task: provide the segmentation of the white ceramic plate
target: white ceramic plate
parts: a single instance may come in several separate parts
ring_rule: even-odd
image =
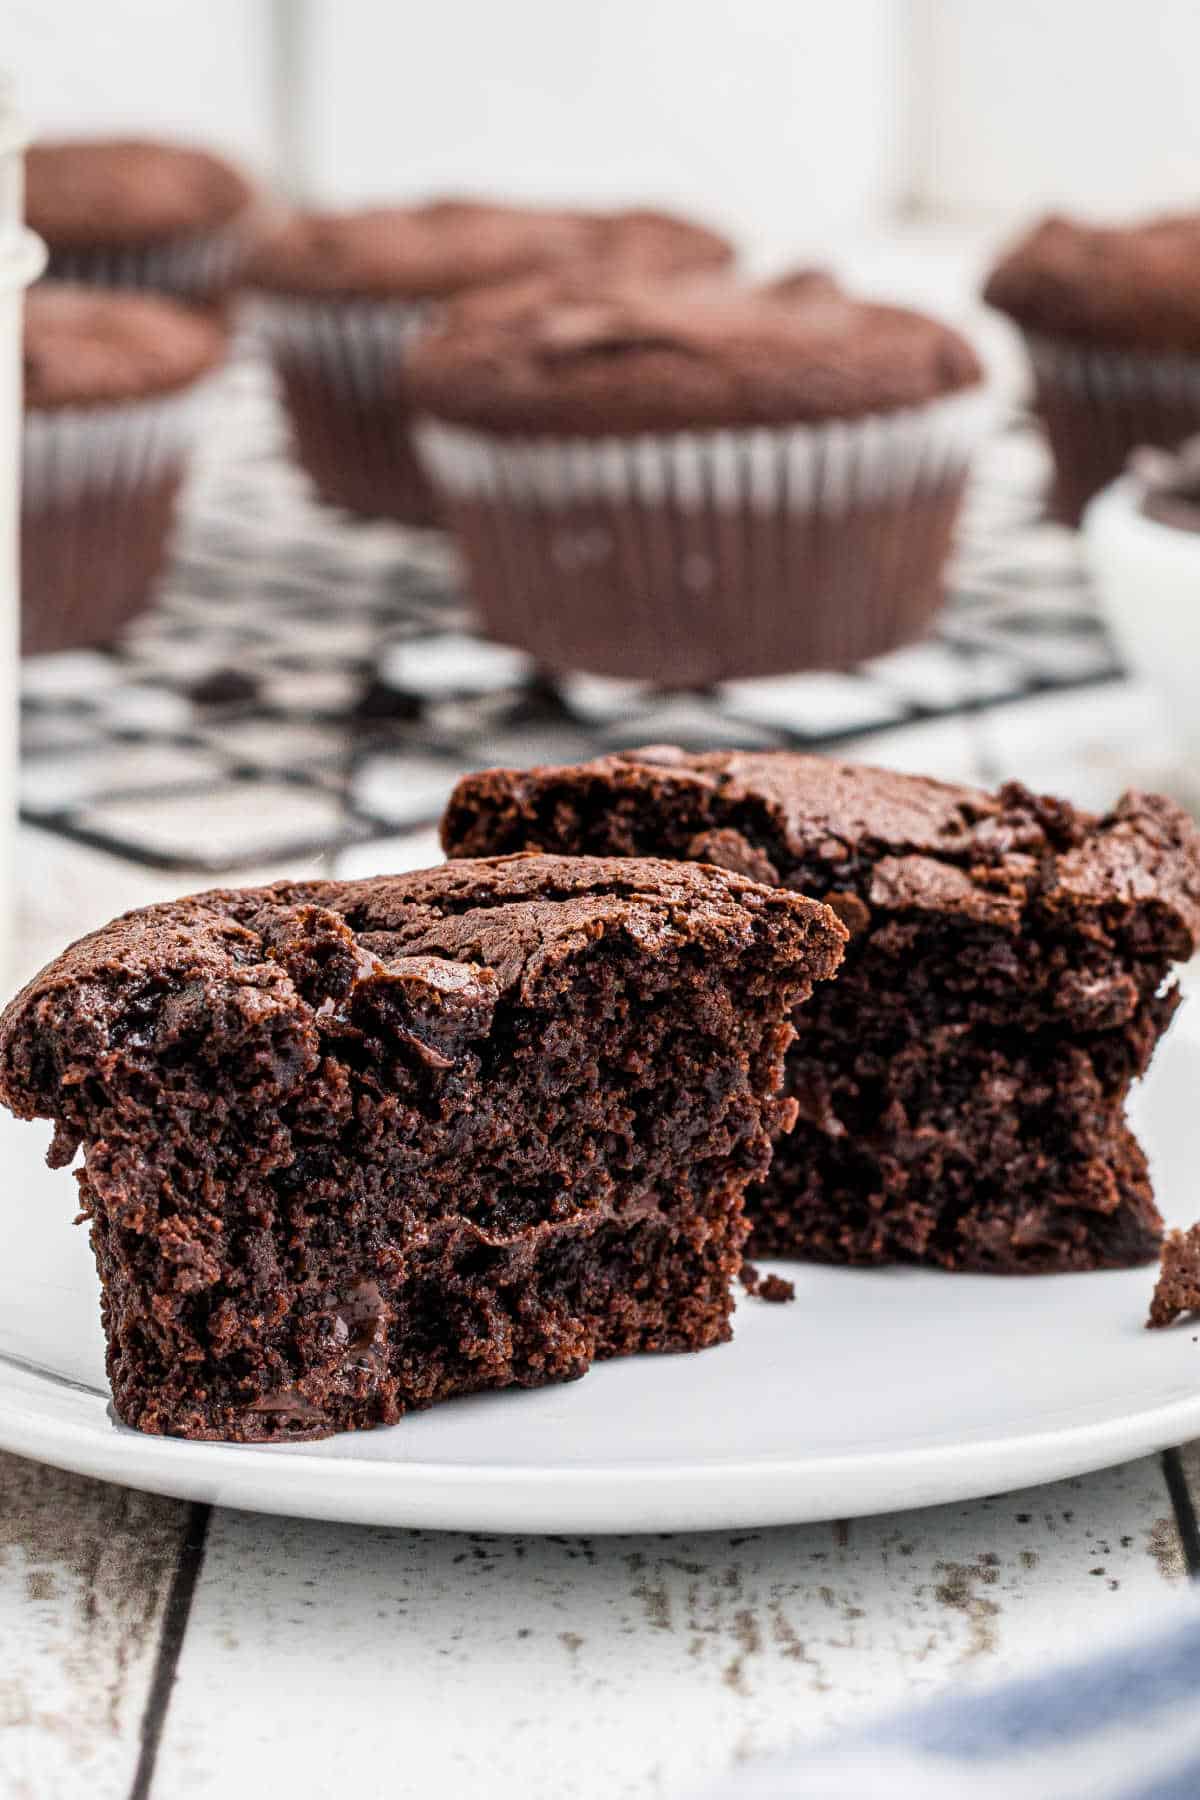
[[[793,1265],[797,1302],[780,1306],[742,1298],[733,1344],[697,1356],[649,1357],[603,1365],[568,1387],[474,1397],[414,1417],[390,1429],[270,1450],[143,1437],[116,1424],[107,1401],[93,1267],[84,1230],[70,1228],[73,1182],[41,1165],[48,1127],[18,1125],[4,1116],[0,1134],[0,1446],[65,1468],[172,1495],[250,1509],[406,1526],[563,1532],[727,1528],[854,1515],[959,1499],[1077,1474],[1200,1435],[1200,1325],[1152,1333],[1143,1328],[1154,1270],[1034,1279],[957,1276],[914,1270],[848,1271]],[[1200,1214],[1200,1023],[1175,1027],[1135,1108],[1168,1218],[1179,1224]]]

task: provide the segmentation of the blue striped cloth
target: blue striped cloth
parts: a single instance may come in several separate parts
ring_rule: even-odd
[[[908,1712],[838,1743],[740,1767],[707,1796],[713,1800],[891,1800],[1200,1800],[1200,1624],[1199,1620],[1042,1678],[1024,1679],[983,1692],[950,1696]]]

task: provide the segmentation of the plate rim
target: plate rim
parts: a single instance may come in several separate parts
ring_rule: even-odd
[[[0,1448],[74,1473],[187,1501],[301,1518],[416,1529],[601,1535],[703,1529],[729,1530],[822,1522],[959,1502],[1070,1478],[1172,1447],[1200,1433],[1200,1388],[1194,1395],[1072,1426],[996,1436],[978,1442],[844,1453],[668,1463],[531,1466],[313,1456],[302,1446],[254,1446],[158,1437],[112,1426],[105,1404],[105,1427],[46,1417],[0,1391]],[[26,1376],[35,1393],[46,1377]]]

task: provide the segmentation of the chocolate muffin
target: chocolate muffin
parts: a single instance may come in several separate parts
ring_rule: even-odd
[[[845,932],[827,908],[720,871],[645,861],[521,857],[448,866],[394,878],[211,893],[133,913],[76,944],[30,983],[0,1017],[0,1099],[18,1114],[55,1120],[50,1162],[65,1167],[82,1144],[81,1195],[100,1274],[110,1377],[118,1416],[145,1432],[263,1442],[380,1425],[456,1393],[573,1379],[601,1356],[700,1349],[728,1338],[732,1279],[741,1265],[744,1186],[768,1166],[771,1138],[797,1110],[778,1095],[792,1009],[837,967]]]
[[[144,139],[80,138],[36,143],[26,153],[26,218],[47,244],[51,278],[100,286],[156,290],[196,304],[220,299],[234,285],[249,248],[254,194],[247,180],[226,161],[201,148]]]
[[[435,309],[463,293],[569,263],[597,270],[620,266],[672,277],[719,268],[732,257],[728,241],[692,222],[649,210],[596,214],[465,200],[441,200],[418,206],[295,215],[259,247],[249,278],[262,297],[261,318],[290,421],[296,454],[323,500],[356,513],[420,525],[436,522],[436,511],[429,483],[412,446],[405,376],[409,348]]]
[[[1034,371],[1036,404],[1046,427],[1055,465],[1054,510],[1066,523],[1077,524],[1087,500],[1120,474],[1131,450],[1142,444],[1170,447],[1200,429],[1200,215],[1168,216],[1127,226],[1090,225],[1059,217],[1046,218],[1002,258],[987,280],[984,297],[1018,324],[1027,342]]]
[[[42,283],[27,294],[25,311],[21,523],[21,643],[25,654],[106,642],[148,601],[163,562],[175,508],[200,414],[205,379],[225,357],[226,335],[213,316],[161,297]]]
[[[443,819],[443,843],[451,857],[517,850],[698,859],[824,899],[851,931],[841,976],[796,1017],[786,1088],[800,1110],[795,1130],[779,1143],[766,1181],[750,1193],[751,1252],[865,1264],[900,1261],[1004,1272],[1081,1270],[1139,1263],[1154,1257],[1161,1230],[1144,1159],[1126,1124],[1125,1100],[1180,1001],[1170,965],[1193,954],[1200,931],[1200,831],[1168,800],[1130,793],[1104,818],[1010,785],[995,794],[789,752],[692,755],[662,747],[570,767],[488,771],[461,781]]]
[[[846,666],[922,635],[933,616],[972,447],[986,418],[979,363],[969,345],[948,326],[914,312],[851,298],[826,275],[812,272],[756,290],[717,280],[686,287],[609,278],[603,288],[537,286],[453,308],[412,353],[407,378],[412,403],[430,419],[420,438],[488,633],[532,653],[544,666],[686,686],[802,668]]]

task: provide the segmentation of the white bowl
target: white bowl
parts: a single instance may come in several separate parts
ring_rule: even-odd
[[[1085,553],[1106,618],[1128,670],[1141,677],[1160,694],[1169,731],[1191,749],[1200,750],[1200,532],[1150,519],[1141,510],[1141,487],[1124,476],[1099,494],[1089,505],[1081,522]]]

